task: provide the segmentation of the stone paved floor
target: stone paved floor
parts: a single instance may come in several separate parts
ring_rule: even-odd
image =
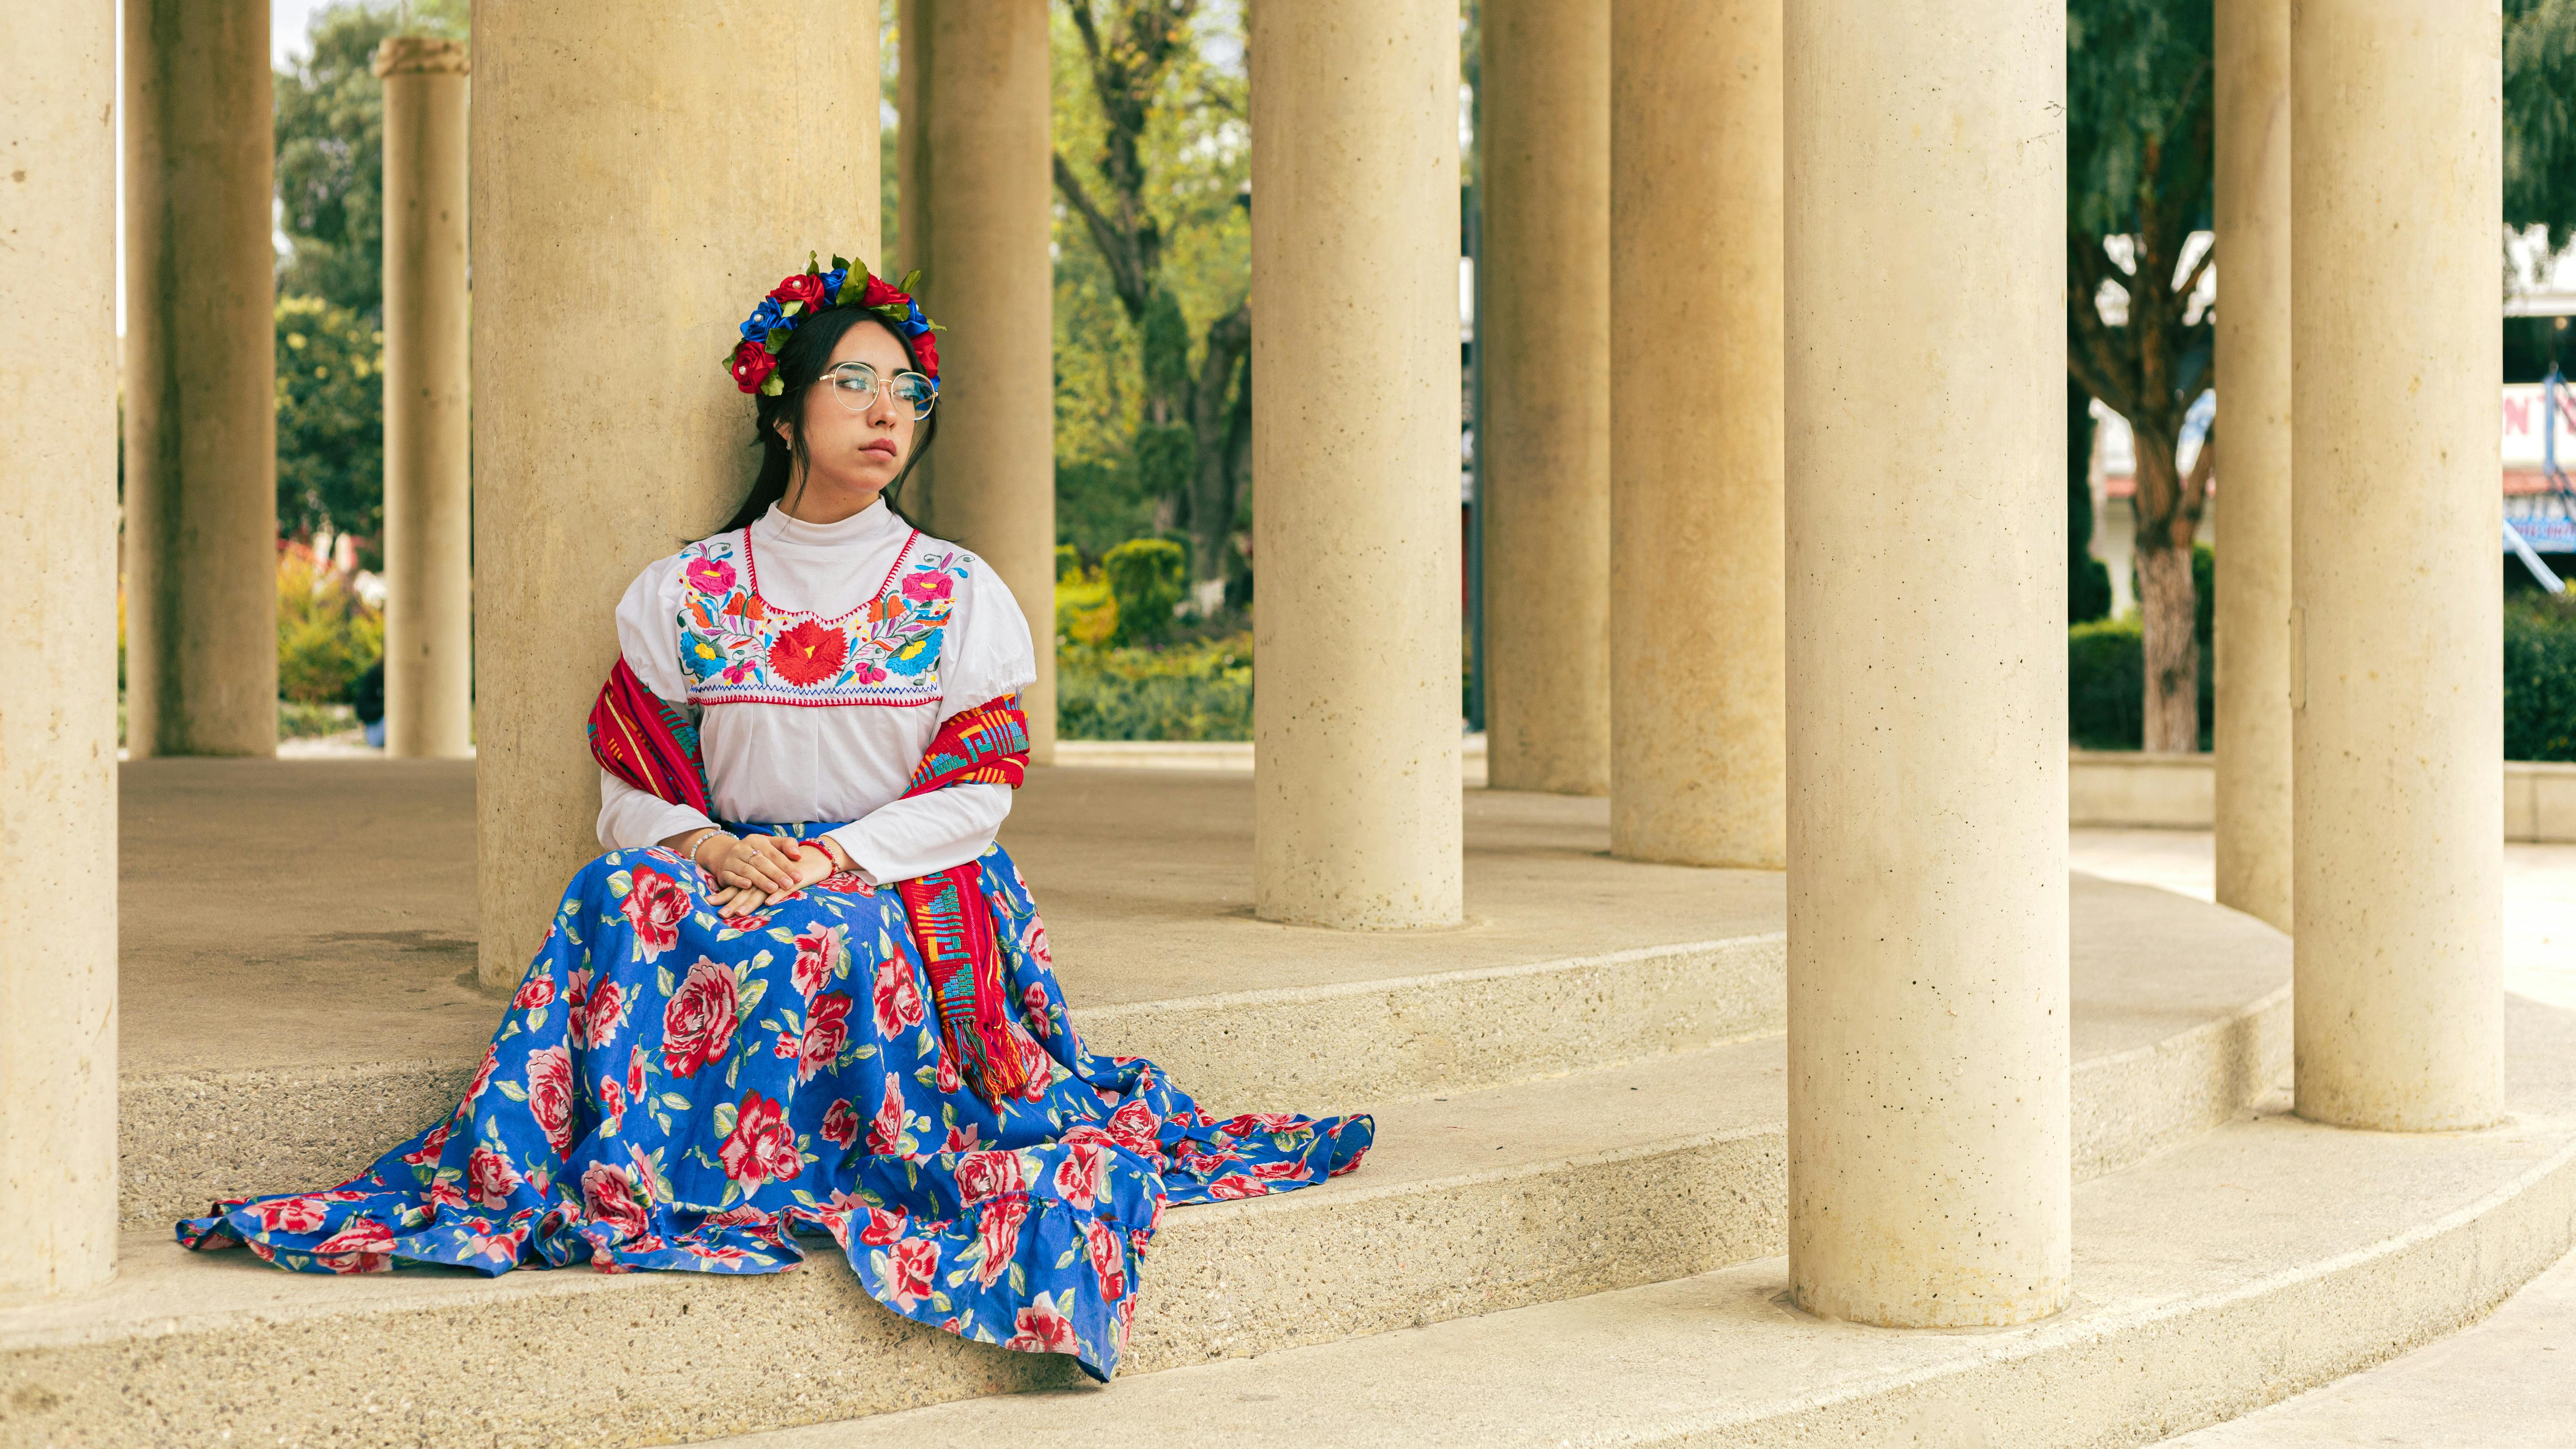
[[[2504,919],[2506,990],[2559,1006],[2576,1010],[2576,844],[2506,844],[2505,849]],[[2071,832],[2071,861],[2075,869],[2106,878],[2152,885],[2204,900],[2214,899],[2213,835],[2207,831],[2155,829],[2079,829]]]

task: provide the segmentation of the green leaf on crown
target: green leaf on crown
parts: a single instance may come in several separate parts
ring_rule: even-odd
[[[832,259],[832,269],[846,272],[849,268],[850,264],[847,259],[836,253]]]
[[[782,379],[774,374],[765,380],[760,389],[762,395],[773,397],[783,395],[784,388]]]
[[[917,287],[922,273],[918,267],[905,274],[897,289],[911,296],[917,295]]]

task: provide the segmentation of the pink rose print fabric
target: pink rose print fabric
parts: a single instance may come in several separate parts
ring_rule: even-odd
[[[1166,1206],[1257,1197],[1321,1182],[1357,1167],[1374,1134],[1368,1116],[1209,1115],[1148,1061],[1083,1052],[1052,970],[1045,931],[1020,873],[997,845],[979,863],[1027,1044],[1046,1066],[1028,1098],[988,1108],[943,1055],[899,894],[839,876],[758,916],[722,920],[706,902],[695,871],[664,849],[613,851],[579,873],[456,1112],[334,1189],[218,1203],[212,1215],[177,1224],[178,1241],[195,1250],[243,1247],[283,1269],[336,1274],[440,1263],[495,1274],[519,1267],[775,1274],[804,1261],[802,1235],[829,1234],[872,1296],[899,1315],[1010,1350],[1069,1354],[1098,1379],[1113,1373],[1135,1309],[1145,1256]]]

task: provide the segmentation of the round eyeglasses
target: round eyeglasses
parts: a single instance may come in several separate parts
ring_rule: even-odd
[[[828,385],[842,405],[852,413],[868,412],[878,395],[884,394],[896,409],[906,411],[915,421],[929,417],[937,400],[937,386],[931,378],[917,371],[903,370],[884,378],[870,363],[849,360],[827,370],[818,381]]]

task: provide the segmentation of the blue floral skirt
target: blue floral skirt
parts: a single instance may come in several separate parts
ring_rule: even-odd
[[[1352,1171],[1373,1139],[1371,1118],[1251,1114],[1216,1120],[1142,1059],[1087,1054],[1070,1023],[1032,896],[998,845],[981,857],[982,882],[1020,1018],[1047,1068],[1021,1097],[991,1108],[965,1086],[943,1049],[899,895],[842,874],[754,915],[720,918],[693,867],[663,848],[610,852],[570,882],[550,931],[455,1113],[334,1189],[218,1203],[214,1215],[177,1224],[178,1241],[197,1250],[246,1246],[265,1261],[296,1271],[350,1273],[425,1263],[497,1273],[521,1266],[773,1274],[803,1261],[794,1233],[829,1232],[868,1292],[900,1315],[1006,1349],[1073,1354],[1095,1378],[1113,1372],[1134,1308],[1141,1255],[1169,1204],[1258,1197]]]

